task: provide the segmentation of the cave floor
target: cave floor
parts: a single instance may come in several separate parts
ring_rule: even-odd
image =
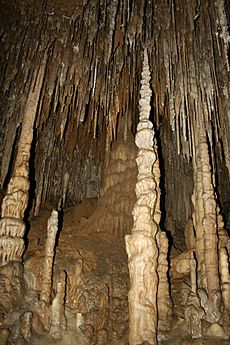
[[[53,282],[55,286],[58,273],[62,270],[67,271],[67,285],[73,278],[75,265],[79,260],[83,260],[83,279],[75,294],[82,294],[82,288],[87,291],[85,297],[77,300],[67,295],[66,304],[66,310],[70,311],[67,325],[76,322],[69,320],[78,314],[83,315],[84,321],[82,328],[84,333],[72,332],[70,327],[64,335],[62,340],[54,340],[43,333],[34,335],[32,344],[74,344],[83,345],[92,344],[101,345],[105,344],[118,345],[128,345],[128,311],[127,296],[129,283],[127,261],[124,240],[115,239],[105,232],[98,232],[96,224],[90,223],[90,218],[93,213],[96,201],[88,200],[74,207],[64,210],[56,247]],[[39,216],[30,218],[30,229],[28,233],[28,245],[24,256],[25,268],[33,272],[36,278],[33,287],[39,294],[42,278],[42,267],[43,263],[46,237],[46,225],[52,209],[48,207],[41,210]],[[178,321],[166,340],[159,340],[158,345],[225,345],[230,344],[230,340],[224,340],[218,337],[197,339],[193,340],[185,335],[183,321],[181,327]],[[98,340],[101,335],[108,340]],[[52,296],[55,297],[55,288]]]

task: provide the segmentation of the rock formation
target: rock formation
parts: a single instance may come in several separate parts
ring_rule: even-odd
[[[196,261],[194,257],[194,253],[192,252],[189,260],[190,266],[191,288],[191,289],[188,296],[185,307],[185,317],[187,324],[188,331],[190,334],[192,338],[201,338],[202,336],[202,318],[203,318],[205,314],[204,310],[201,306],[199,294],[198,296],[197,291],[197,286],[196,265]]]
[[[136,198],[135,194],[136,172],[136,168],[135,159],[137,150],[130,131],[127,134],[126,142],[120,135],[117,141],[113,146],[111,150],[108,166],[105,166],[103,176],[103,181],[100,192],[100,199],[93,216],[90,220],[89,228],[93,228],[94,231],[111,233],[118,238],[123,238],[125,234],[129,233],[133,225],[132,211]]]
[[[28,205],[30,183],[29,182],[29,167],[30,153],[34,130],[34,125],[37,108],[45,71],[45,59],[37,71],[38,74],[31,84],[31,90],[29,94],[25,109],[19,141],[17,149],[17,153],[14,164],[14,170],[8,185],[6,194],[2,202],[1,211],[2,220],[0,220],[0,251],[1,265],[4,265],[11,261],[21,261],[22,256],[24,249],[24,242],[23,238],[25,231],[25,225],[23,222],[24,214]]]
[[[170,292],[168,277],[168,271],[169,267],[168,260],[168,240],[166,235],[164,231],[159,231],[157,235],[157,243],[159,252],[157,272],[159,281],[158,287],[157,298],[158,322],[158,333],[166,337],[166,332],[170,330],[172,320],[173,308],[171,299]]]
[[[151,344],[157,344],[157,300],[158,280],[157,269],[158,251],[156,237],[158,230],[158,226],[153,217],[158,196],[156,188],[157,184],[156,180],[160,176],[154,176],[152,171],[154,163],[156,162],[156,155],[153,144],[154,134],[153,126],[149,119],[151,91],[149,86],[150,76],[147,52],[145,50],[144,55],[142,77],[141,83],[140,116],[140,121],[137,127],[137,131],[135,141],[138,148],[137,162],[138,172],[136,190],[137,201],[133,210],[134,224],[131,235],[126,235],[126,248],[129,260],[128,262],[130,278],[129,305],[129,343],[132,345],[140,344],[145,341]]]
[[[53,273],[52,268],[53,270],[54,252],[57,232],[58,230],[58,212],[54,210],[53,210],[47,224],[47,236],[46,243],[45,258],[43,272],[43,277],[40,296],[40,300],[46,302],[44,303],[49,304],[51,299],[52,285],[52,279]]]
[[[57,290],[56,295],[52,302],[51,314],[51,318],[49,334],[53,337],[57,339],[61,339],[63,333],[66,329],[65,305],[65,298],[66,278],[66,274],[63,270],[60,274],[57,285]]]
[[[35,345],[58,344],[127,345],[130,337],[130,345],[209,344],[228,345],[230,336],[229,273],[230,241],[230,149],[229,28],[230,8],[228,0],[157,0],[153,1],[113,0],[49,0],[41,1],[17,0],[12,1],[0,0],[0,211],[0,343],[13,345],[24,344]]]
[[[230,282],[229,263],[229,258],[228,253],[226,248],[221,248],[219,254],[219,264],[221,280],[221,289],[222,297],[224,305],[225,311],[229,312],[230,310]]]
[[[208,147],[204,128],[201,128],[198,136],[197,149],[197,157],[194,159],[195,163],[194,171],[196,171],[194,178],[194,194],[193,196],[194,212],[193,218],[196,235],[196,248],[195,252],[198,263],[198,286],[207,290],[208,298],[215,304],[213,297],[215,291],[220,291],[220,279],[218,269],[218,248],[217,241],[218,243],[217,230],[217,203],[215,198],[214,189],[212,182],[211,169],[209,162]]]

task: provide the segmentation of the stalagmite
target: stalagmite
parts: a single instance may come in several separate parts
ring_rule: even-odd
[[[58,229],[58,212],[55,210],[53,210],[47,224],[47,238],[46,240],[45,259],[43,271],[43,275],[42,286],[40,296],[40,300],[45,302],[46,304],[50,303],[52,287],[52,272],[54,257],[54,252],[56,237]]]
[[[169,292],[168,271],[168,262],[167,258],[168,254],[168,240],[164,231],[159,231],[157,235],[157,242],[159,254],[158,261],[158,266],[157,270],[159,281],[157,297],[158,321],[158,331],[161,331],[163,335],[164,333],[170,329],[170,325],[172,317],[172,303]]]
[[[204,216],[204,212],[202,199],[203,191],[202,177],[201,162],[200,154],[198,153],[198,158],[197,156],[196,161],[194,164],[194,191],[192,196],[192,200],[194,208],[193,217],[193,221],[195,232],[195,239],[196,237],[195,246],[195,250],[197,262],[198,281],[198,285],[206,289],[207,287],[207,281],[205,273],[204,252],[204,240],[203,231],[202,220]],[[198,147],[197,150],[199,152]]]
[[[158,252],[156,240],[156,235],[158,230],[158,226],[152,218],[155,209],[157,197],[156,189],[157,183],[152,172],[153,165],[156,161],[156,154],[153,149],[153,141],[154,135],[153,126],[149,119],[151,90],[149,86],[150,76],[147,53],[145,50],[141,86],[141,98],[139,102],[140,108],[140,121],[137,127],[137,131],[135,139],[136,144],[139,149],[137,159],[138,172],[136,188],[137,201],[133,209],[134,225],[131,235],[126,235],[125,237],[130,278],[129,305],[129,341],[130,345],[135,345],[147,342],[152,345],[157,344],[157,291],[158,285],[157,266]]]
[[[23,338],[24,338],[28,343],[31,336],[32,330],[32,320],[33,316],[32,312],[26,312],[21,316],[20,321],[20,331]]]
[[[31,87],[26,105],[22,125],[20,137],[18,144],[13,173],[8,185],[7,191],[2,203],[2,218],[0,221],[0,264],[4,265],[11,261],[21,261],[22,256],[24,249],[24,241],[23,237],[25,232],[25,225],[23,221],[25,211],[28,205],[30,183],[29,182],[29,165],[30,153],[33,136],[34,125],[40,94],[45,72],[46,61],[45,58],[37,73],[34,74],[34,78]]]
[[[218,249],[226,248],[228,253],[229,256],[230,254],[230,238],[227,231],[226,230],[224,226],[223,216],[220,213],[219,207],[217,207],[217,216],[218,234]]]
[[[224,305],[225,311],[230,312],[230,282],[229,263],[229,257],[226,248],[221,248],[219,252],[219,263],[221,279],[221,289],[222,297]]]
[[[214,291],[220,291],[218,268],[218,263],[217,230],[217,219],[216,206],[217,208],[212,181],[211,170],[209,161],[208,148],[204,128],[200,135],[200,147],[201,159],[203,178],[203,194],[202,198],[204,207],[204,217],[202,222],[204,234],[204,247],[205,271],[207,279],[207,289],[209,298],[212,299],[212,295]]]
[[[193,293],[197,293],[197,285],[196,268],[196,261],[194,257],[194,253],[192,252],[191,251],[190,260],[189,258],[190,269],[191,285],[191,290]]]
[[[161,220],[160,201],[161,196],[160,183],[160,169],[158,153],[158,147],[156,139],[154,141],[154,150],[156,157],[156,159],[153,165],[153,169],[152,172],[155,177],[156,187],[155,186],[156,194],[156,203],[154,212],[153,217],[154,221],[159,225]],[[167,241],[168,243],[167,237],[165,237],[165,241]]]
[[[203,309],[201,306],[199,296],[195,293],[191,291],[188,296],[185,307],[185,318],[188,324],[188,330],[192,338],[198,338],[202,337],[202,325],[201,321],[205,314]]]
[[[213,303],[213,301],[208,298],[208,295],[206,290],[202,288],[198,288],[198,290],[197,290],[200,300],[201,305],[205,312],[204,320],[210,323],[214,323],[219,321],[221,316],[221,314],[219,310],[220,308],[220,292],[213,292],[213,300],[217,303]]]
[[[8,339],[10,334],[10,330],[8,329],[3,328],[1,329],[0,330],[0,340],[2,345],[7,345],[9,344]]]
[[[66,278],[66,274],[64,270],[60,274],[57,285],[57,292],[55,298],[54,298],[52,303],[51,318],[51,322],[49,334],[53,337],[57,339],[61,339],[63,333],[66,329],[65,305],[65,298]]]
[[[197,289],[196,268],[196,261],[194,257],[194,253],[192,252],[191,252],[189,261],[190,267],[191,286],[191,290],[188,296],[185,307],[185,318],[188,325],[188,330],[192,338],[198,338],[202,337],[202,319],[204,316],[204,310],[201,306],[200,299],[197,293]]]
[[[83,260],[79,259],[76,264],[75,264],[71,273],[68,270],[67,275],[68,273],[67,282],[67,292],[66,303],[72,307],[73,309],[77,308],[77,306],[79,298],[79,288],[80,286],[83,282]]]
[[[193,197],[194,209],[194,213],[193,218],[195,226],[196,238],[196,256],[198,263],[198,273],[199,287],[203,288],[207,291],[209,300],[213,304],[213,308],[218,312],[219,305],[218,294],[220,290],[220,280],[218,270],[217,219],[217,207],[212,180],[208,151],[208,145],[206,139],[205,130],[202,126],[199,130],[197,140],[197,149],[198,155],[196,159],[194,181],[194,193]]]
[[[172,316],[172,303],[169,292],[168,271],[168,259],[167,261],[168,253],[168,240],[165,232],[159,231],[156,236],[158,249],[159,253],[158,260],[157,272],[159,281],[158,288],[157,298],[158,320],[158,332],[161,332],[161,337],[165,337],[166,333],[165,332],[169,330]],[[156,200],[155,207],[153,215],[153,219],[159,227],[161,219],[160,200],[161,195],[160,184],[160,169],[158,153],[158,147],[156,139],[154,141],[154,150],[156,157],[156,159],[153,165],[152,171],[156,185],[155,187],[156,195]],[[146,96],[146,90],[144,93],[141,89],[141,95]]]

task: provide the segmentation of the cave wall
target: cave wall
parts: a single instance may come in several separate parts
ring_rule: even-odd
[[[39,97],[33,143],[30,176],[33,192],[33,204],[37,209],[48,200],[57,205],[63,193],[65,172],[70,174],[67,191],[67,205],[72,204],[86,198],[99,196],[103,168],[108,164],[111,146],[120,130],[125,141],[129,129],[135,134],[137,122],[141,64],[143,48],[147,48],[150,59],[151,84],[154,94],[152,120],[158,130],[161,143],[164,174],[165,211],[167,217],[172,217],[179,226],[184,226],[192,212],[191,200],[192,180],[191,162],[194,155],[196,130],[204,123],[209,142],[210,159],[214,175],[218,176],[216,189],[223,206],[228,200],[229,182],[222,183],[222,179],[229,181],[230,126],[228,76],[229,72],[228,49],[229,40],[227,19],[229,15],[228,1],[204,1],[160,0],[153,2],[137,1],[69,1],[65,5],[59,0],[30,3],[26,0],[9,3],[1,0],[1,48],[0,67],[1,137],[0,142],[1,186],[5,187],[12,172],[14,157],[29,90],[41,64],[45,64],[45,75]],[[218,167],[219,163],[224,167],[220,176]],[[218,147],[219,159],[214,158]]]

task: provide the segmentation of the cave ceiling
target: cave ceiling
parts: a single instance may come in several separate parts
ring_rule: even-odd
[[[136,132],[143,50],[147,48],[151,73],[151,86],[153,93],[151,117],[159,139],[164,173],[167,177],[164,182],[167,194],[172,196],[181,187],[179,204],[188,218],[191,211],[190,199],[192,191],[191,170],[196,151],[196,134],[203,125],[208,139],[212,170],[217,179],[218,189],[222,204],[229,199],[230,141],[229,67],[228,54],[229,37],[228,32],[229,5],[227,1],[203,1],[177,0],[137,1],[128,0],[52,1],[20,1],[9,2],[1,0],[0,27],[1,48],[0,61],[1,138],[0,143],[1,186],[5,187],[11,174],[25,109],[28,105],[29,94],[35,90],[38,94],[33,143],[31,153],[31,181],[35,195],[39,196],[39,206],[48,199],[59,200],[65,173],[70,175],[68,194],[69,204],[86,198],[97,197],[99,193],[103,168],[108,162],[112,143],[118,139],[126,141],[127,136]],[[43,69],[43,79],[39,90],[34,86]],[[178,207],[167,198],[166,202],[169,209]]]

